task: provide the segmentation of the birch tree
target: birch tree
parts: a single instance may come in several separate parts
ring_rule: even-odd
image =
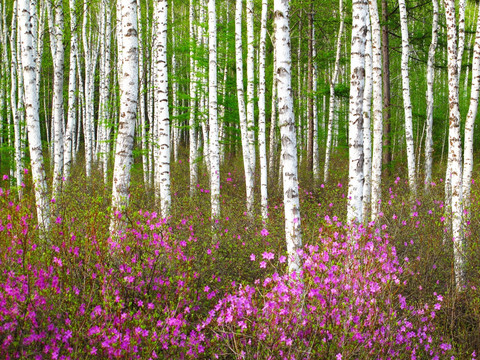
[[[189,126],[189,154],[190,186],[190,195],[193,196],[198,179],[197,147],[196,136],[195,107],[197,87],[196,68],[196,62],[194,59],[194,46],[195,42],[194,35],[194,5],[193,0],[190,0],[189,7],[189,24],[190,46],[190,82],[189,89],[190,93]]]
[[[170,214],[171,201],[170,188],[170,134],[168,93],[167,54],[167,32],[168,4],[167,0],[159,0],[154,3],[155,39],[154,49],[155,99],[155,122],[157,125],[156,132],[159,149],[157,168],[155,174],[159,188],[159,193],[161,214],[163,218],[167,218]]]
[[[434,66],[435,55],[438,38],[438,17],[439,9],[438,0],[432,0],[433,9],[432,30],[432,38],[428,53],[427,66],[427,89],[426,98],[427,108],[426,129],[425,152],[425,190],[428,190],[431,181],[432,173],[433,133],[433,121],[434,99],[433,91],[435,71]]]
[[[339,7],[340,21],[339,30],[337,36],[336,49],[336,53],[334,69],[333,75],[330,81],[330,92],[329,111],[329,115],[327,129],[327,134],[325,155],[324,174],[324,182],[327,183],[329,179],[329,169],[331,152],[332,144],[333,127],[335,122],[337,121],[336,116],[336,107],[335,86],[339,77],[340,67],[341,41],[342,36],[344,27],[344,21],[343,0],[339,0]]]
[[[72,160],[74,134],[77,119],[76,114],[77,109],[76,104],[77,100],[76,96],[77,86],[77,54],[78,50],[77,47],[78,37],[76,28],[77,26],[77,19],[75,5],[75,0],[69,0],[70,19],[70,28],[71,32],[70,43],[69,72],[68,99],[67,124],[65,135],[64,172],[64,176],[66,180],[69,179]]]
[[[469,108],[465,125],[464,148],[463,180],[462,182],[463,188],[463,196],[462,194],[464,208],[470,211],[470,197],[472,177],[473,167],[473,140],[475,120],[477,115],[479,94],[480,90],[480,12],[478,14],[475,41],[473,52],[472,75],[472,82]]]
[[[455,10],[455,0],[444,0],[447,30],[448,81],[449,113],[449,144],[447,174],[450,178],[451,188],[451,201],[447,200],[450,194],[446,193],[446,203],[451,204],[452,220],[452,229],[454,253],[454,266],[455,278],[457,289],[460,289],[464,282],[464,243],[462,223],[462,178],[461,155],[460,121],[458,84],[456,19]]]
[[[35,66],[36,62],[36,50],[33,46],[32,19],[30,11],[30,5],[28,0],[19,0],[18,5],[19,27],[21,42],[21,57],[25,91],[24,95],[25,99],[26,120],[27,124],[30,156],[31,161],[32,177],[34,188],[38,223],[41,230],[47,231],[50,223],[50,206],[47,195],[48,191],[43,159],[39,115],[39,95],[37,91]]]
[[[377,217],[380,212],[381,188],[382,158],[383,113],[382,100],[382,55],[381,30],[378,10],[377,1],[373,0],[369,0],[369,8],[372,39],[372,82],[373,102],[372,106],[373,122],[373,146],[371,188],[371,220],[376,221]]]
[[[133,161],[132,153],[134,138],[135,124],[137,113],[138,91],[138,49],[136,0],[118,0],[122,9],[120,25],[122,29],[121,49],[119,49],[119,76],[120,98],[120,117],[118,127],[118,131],[114,166],[112,196],[112,209],[114,213],[110,227],[110,232],[115,233],[122,228],[116,216],[116,212],[121,211],[128,203],[130,180],[130,172]]]
[[[267,14],[268,4],[267,0],[262,0],[261,24],[260,37],[259,62],[259,80],[258,95],[259,121],[258,119],[259,127],[259,147],[260,169],[261,204],[262,219],[266,220],[268,216],[268,199],[267,168],[266,145],[266,122],[265,99],[266,84],[265,77],[266,46],[267,24]]]
[[[255,136],[255,131],[254,112],[255,108],[254,95],[254,84],[255,80],[254,75],[254,31],[253,14],[254,10],[253,5],[253,0],[246,0],[246,16],[247,38],[247,103],[246,107],[247,113],[247,123],[249,147],[249,155],[252,173],[255,173],[256,163]]]
[[[415,159],[415,155],[412,120],[412,109],[410,93],[409,62],[409,40],[408,31],[407,14],[405,0],[399,0],[400,22],[401,26],[402,46],[401,68],[402,78],[402,85],[405,121],[405,136],[407,152],[408,173],[409,185],[411,191],[416,195],[416,180]]]
[[[349,124],[349,177],[347,211],[347,222],[362,223],[362,210],[363,184],[364,180],[363,169],[364,156],[363,151],[363,100],[365,68],[365,33],[367,29],[368,4],[366,0],[357,0],[352,3],[352,29],[350,83]]]
[[[248,134],[248,128],[245,107],[244,89],[243,80],[243,56],[242,33],[242,0],[236,0],[235,23],[236,70],[236,74],[237,94],[241,133],[244,169],[246,182],[246,198],[247,212],[251,218],[253,216],[254,196],[254,181],[250,149],[250,144]]]
[[[296,138],[295,121],[291,83],[291,45],[290,40],[289,13],[290,9],[288,0],[274,0],[274,8],[276,70],[278,98],[279,120],[282,147],[281,156],[283,163],[283,195],[285,214],[285,232],[288,256],[289,272],[299,271],[301,267],[301,261],[297,251],[302,247],[301,231],[300,206],[299,201],[297,167],[297,147]]]
[[[368,216],[371,199],[371,178],[372,174],[371,137],[371,110],[372,90],[373,86],[372,81],[373,76],[372,53],[372,42],[370,16],[366,16],[367,28],[366,40],[365,63],[365,86],[363,102],[363,134],[364,156],[364,166],[363,170],[364,174],[363,203],[363,207],[362,212],[364,221],[368,220]]]
[[[63,1],[56,0],[54,4],[55,10],[55,15],[54,24],[50,24],[55,41],[55,53],[53,54],[54,60],[54,96],[53,103],[54,141],[55,145],[54,160],[54,169],[52,190],[54,198],[58,197],[61,190],[62,183],[64,159],[63,124],[63,89],[64,67],[63,26],[64,28],[63,11]]]
[[[215,0],[208,0],[208,21],[209,37],[208,41],[209,47],[209,95],[208,99],[209,105],[209,127],[210,131],[209,138],[210,142],[209,146],[210,156],[210,177],[211,199],[211,207],[212,219],[217,219],[220,215],[220,160],[218,135],[219,131],[218,127],[217,110],[217,48],[216,7]]]

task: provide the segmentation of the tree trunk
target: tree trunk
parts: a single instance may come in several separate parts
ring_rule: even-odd
[[[254,85],[255,81],[254,72],[254,30],[253,15],[254,11],[253,4],[253,0],[246,0],[246,16],[247,38],[247,112],[247,125],[248,133],[250,165],[252,173],[255,174],[256,164],[255,133],[255,129],[254,112],[255,108],[254,95]]]
[[[121,210],[128,205],[130,178],[130,172],[133,161],[132,153],[134,140],[135,124],[137,113],[138,91],[138,49],[136,4],[135,0],[119,0],[122,9],[121,20],[122,33],[121,44],[121,51],[119,51],[119,64],[121,73],[119,75],[120,101],[120,116],[118,128],[114,169],[113,178],[112,201],[112,209],[114,214],[110,226],[110,230],[113,236],[123,227],[117,214]]]
[[[371,155],[371,110],[372,90],[373,86],[372,81],[373,76],[372,53],[372,40],[370,16],[368,14],[366,18],[367,26],[365,60],[365,85],[363,103],[363,135],[364,157],[364,165],[363,170],[364,174],[363,203],[363,210],[362,210],[364,222],[368,221],[368,217],[371,199],[372,156]]]
[[[262,0],[261,24],[260,39],[259,62],[259,82],[258,93],[259,101],[258,99],[259,117],[259,147],[260,169],[261,202],[261,211],[263,220],[266,221],[268,217],[268,190],[267,183],[268,179],[267,168],[266,145],[266,128],[265,93],[266,89],[265,74],[266,46],[267,24],[267,16],[268,0]]]
[[[462,223],[463,210],[462,207],[462,178],[461,155],[460,120],[460,116],[458,99],[459,95],[458,92],[457,43],[455,15],[455,0],[444,0],[446,18],[447,32],[448,68],[449,114],[449,143],[448,160],[449,176],[451,179],[451,202],[454,255],[454,268],[457,290],[460,290],[465,281],[464,268],[465,261],[464,256],[464,241]],[[450,197],[447,191],[446,196]],[[447,198],[446,203],[450,203]]]
[[[352,4],[352,30],[350,84],[349,123],[349,177],[347,211],[347,219],[348,223],[362,223],[362,208],[363,186],[364,181],[363,170],[364,157],[363,150],[363,100],[365,68],[365,43],[366,41],[364,33],[366,29],[368,10],[368,4],[366,0],[355,0]]]
[[[383,115],[384,113],[383,122],[383,144],[384,148],[383,155],[383,167],[389,171],[389,165],[392,160],[391,140],[390,136],[391,132],[391,125],[390,82],[390,64],[389,47],[388,24],[388,5],[387,0],[381,0],[382,14],[382,40],[381,44],[382,48],[383,90]]]
[[[428,191],[431,182],[432,174],[433,134],[433,121],[434,99],[433,93],[434,81],[434,77],[435,73],[434,68],[435,53],[438,39],[438,17],[439,9],[438,0],[432,0],[433,9],[432,32],[432,40],[429,49],[427,64],[427,90],[426,99],[427,107],[426,130],[425,153],[425,190]]]
[[[381,41],[381,30],[377,2],[374,0],[369,0],[369,7],[372,36],[372,56],[373,100],[373,146],[371,190],[371,220],[376,221],[380,212],[381,198],[382,153],[383,118],[382,97],[382,51],[383,49]],[[383,76],[386,76],[384,71]]]
[[[189,88],[190,92],[189,131],[189,154],[190,186],[190,196],[193,196],[198,180],[197,145],[196,138],[196,132],[195,109],[197,88],[196,65],[194,58],[195,35],[194,34],[194,7],[193,0],[190,0],[189,11],[189,23],[190,45],[190,84]]]
[[[416,185],[415,152],[413,134],[412,117],[412,108],[410,94],[409,65],[409,46],[408,31],[407,14],[405,0],[399,0],[400,21],[401,25],[402,47],[401,72],[402,76],[403,96],[405,123],[405,134],[407,154],[408,171],[409,187],[414,196],[416,196]]]
[[[463,174],[463,179],[462,183],[463,187],[463,200],[464,208],[470,211],[470,195],[472,178],[473,164],[473,145],[474,125],[477,113],[480,88],[480,12],[477,20],[477,24],[474,49],[473,48],[472,80],[470,100],[470,104],[465,125],[465,134]]]
[[[338,121],[336,110],[335,86],[339,77],[340,67],[341,41],[344,25],[344,19],[343,0],[339,0],[339,4],[340,22],[339,29],[337,37],[336,54],[335,62],[334,71],[333,75],[330,81],[330,91],[329,114],[327,129],[327,134],[325,155],[324,174],[324,183],[328,183],[329,179],[329,169],[332,144],[332,140],[334,128],[334,124]]]
[[[290,39],[289,16],[289,0],[274,0],[275,27],[276,67],[279,116],[279,123],[281,134],[282,152],[281,156],[283,160],[283,186],[285,218],[285,232],[288,256],[289,272],[299,271],[301,267],[301,260],[297,251],[302,247],[300,209],[298,187],[298,174],[297,153],[294,110],[291,83],[291,54]]]
[[[208,5],[209,53],[209,95],[208,99],[209,105],[209,114],[210,142],[209,146],[210,154],[210,173],[211,195],[211,206],[212,220],[220,217],[220,164],[219,149],[218,130],[217,107],[217,33],[216,22],[217,20],[215,4],[216,0],[209,0]]]
[[[236,71],[237,93],[242,143],[243,159],[246,183],[246,198],[247,212],[249,217],[253,217],[254,205],[254,181],[250,149],[250,144],[248,134],[248,128],[245,110],[245,105],[243,79],[243,61],[242,38],[242,0],[236,0],[235,25],[236,62]]]
[[[36,74],[35,70],[36,56],[36,50],[33,46],[32,22],[30,10],[30,5],[28,0],[19,0],[18,5],[19,27],[21,42],[21,53],[25,91],[25,106],[31,164],[34,187],[37,212],[38,225],[42,231],[47,231],[50,223],[50,205],[48,199],[48,191],[43,159],[39,115],[39,95],[36,86]]]

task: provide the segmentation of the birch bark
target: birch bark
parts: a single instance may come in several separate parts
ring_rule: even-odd
[[[114,213],[110,226],[110,230],[112,234],[116,234],[122,227],[116,213],[128,205],[129,190],[130,182],[130,171],[133,161],[132,153],[133,147],[135,124],[137,113],[138,91],[138,49],[136,4],[135,0],[119,0],[122,9],[121,18],[122,35],[121,44],[122,48],[119,54],[119,63],[121,74],[119,75],[120,95],[120,117],[119,121],[113,178],[112,201],[112,209]]]
[[[382,151],[383,135],[383,109],[382,102],[383,98],[382,91],[382,54],[381,31],[377,1],[370,0],[369,5],[370,19],[372,35],[372,75],[373,81],[372,85],[373,97],[373,147],[371,189],[371,220],[376,221],[377,217],[380,212],[381,196]]]
[[[209,37],[208,41],[209,47],[209,90],[208,94],[209,112],[209,127],[210,131],[209,138],[210,142],[209,146],[210,156],[210,177],[211,199],[211,208],[212,220],[219,218],[220,214],[220,165],[218,132],[217,101],[217,32],[216,23],[217,19],[216,14],[216,0],[208,0],[208,21]]]
[[[461,155],[460,121],[458,85],[457,38],[456,31],[455,0],[444,0],[446,18],[447,32],[448,69],[449,115],[449,133],[448,166],[451,185],[451,200],[453,243],[454,251],[454,268],[457,290],[459,290],[463,284],[465,279],[464,270],[464,241],[462,223],[462,217],[463,213],[462,204],[462,178]],[[447,191],[446,196],[450,197]],[[447,199],[446,203],[451,203]]]
[[[274,3],[275,44],[277,61],[276,64],[276,72],[278,96],[279,124],[281,133],[283,170],[283,186],[285,217],[285,233],[287,246],[289,270],[293,272],[299,271],[301,267],[301,260],[297,252],[302,247],[299,195],[298,191],[297,162],[297,149],[295,123],[291,82],[291,51],[289,17],[289,0],[275,0]]]
[[[399,0],[400,21],[401,25],[402,47],[401,70],[402,74],[403,100],[404,105],[405,127],[405,136],[407,152],[409,187],[415,197],[416,195],[416,180],[415,157],[415,153],[412,122],[412,109],[410,93],[409,62],[409,40],[408,31],[407,14],[405,0]]]
[[[474,128],[478,107],[478,101],[480,89],[480,11],[477,22],[475,41],[473,52],[472,75],[472,80],[470,100],[470,104],[465,125],[464,148],[463,180],[462,182],[463,188],[463,202],[464,208],[470,211],[470,199],[473,165],[473,142]]]
[[[365,47],[367,26],[368,4],[366,0],[355,0],[352,4],[352,16],[353,20],[352,24],[350,90],[349,115],[349,177],[347,211],[347,221],[350,223],[362,223],[362,212],[363,182],[364,182],[363,169],[364,156],[363,151],[363,100],[365,68]]]
[[[371,201],[371,190],[372,166],[371,143],[371,106],[373,83],[372,85],[373,76],[372,53],[372,40],[370,16],[367,15],[366,20],[367,26],[365,60],[365,85],[363,103],[363,134],[364,156],[364,165],[363,169],[364,175],[363,200],[363,208],[362,212],[364,221],[368,219],[369,210]]]
[[[253,217],[254,205],[254,185],[253,170],[251,166],[250,142],[249,141],[247,120],[245,110],[244,88],[243,81],[243,62],[242,29],[242,0],[236,0],[235,25],[236,62],[236,72],[237,94],[241,133],[242,143],[243,159],[246,182],[246,200],[247,212],[250,217]]]
[[[340,68],[341,40],[344,27],[344,21],[343,0],[339,0],[339,7],[340,21],[339,30],[337,36],[336,55],[333,75],[330,81],[330,92],[329,111],[329,115],[327,129],[326,150],[325,154],[324,175],[324,183],[328,183],[329,179],[329,169],[332,144],[333,131],[334,123],[338,122],[336,111],[336,107],[335,86],[339,76]]]
[[[19,0],[18,5],[19,29],[21,40],[21,54],[23,69],[25,92],[25,105],[31,163],[32,173],[32,178],[34,186],[38,223],[41,230],[47,231],[50,225],[49,210],[50,207],[47,195],[48,191],[43,159],[39,115],[39,95],[37,91],[35,66],[36,62],[36,50],[33,46],[33,39],[30,6],[28,0]]]
[[[435,71],[434,70],[434,61],[438,38],[438,19],[439,9],[438,0],[432,0],[433,9],[432,30],[432,40],[429,49],[427,64],[427,92],[426,96],[427,108],[426,129],[425,152],[425,190],[428,190],[431,182],[432,174],[433,135],[433,121],[434,99],[433,92]]]
[[[167,37],[168,0],[159,0],[154,3],[155,13],[155,43],[154,47],[155,61],[155,122],[159,126],[156,130],[158,144],[159,144],[159,160],[156,166],[155,176],[158,178],[157,183],[160,188],[160,203],[161,215],[164,219],[170,216],[171,199],[170,190],[170,126],[168,96]]]
[[[267,168],[266,145],[266,123],[265,100],[265,93],[266,89],[265,74],[266,46],[267,24],[267,18],[268,0],[262,0],[261,24],[260,37],[259,62],[259,80],[258,95],[259,121],[258,119],[259,127],[259,147],[260,169],[261,202],[261,211],[263,220],[267,220],[268,216],[268,205]]]

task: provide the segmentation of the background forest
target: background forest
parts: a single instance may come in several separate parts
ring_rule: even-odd
[[[477,1],[347,0],[295,1],[279,0],[0,0],[0,353],[4,358],[65,359],[111,358],[292,359],[476,359],[480,346],[480,265],[478,253],[480,230],[477,172],[473,161],[480,144],[476,119],[480,80],[480,14]]]

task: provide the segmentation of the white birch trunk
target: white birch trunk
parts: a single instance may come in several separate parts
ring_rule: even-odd
[[[154,3],[155,13],[154,17],[155,27],[154,61],[155,87],[155,123],[159,125],[156,130],[159,152],[158,162],[156,166],[155,176],[158,178],[156,182],[159,186],[161,216],[167,219],[170,215],[171,202],[170,187],[170,125],[168,95],[168,79],[167,56],[167,32],[168,4],[167,0],[159,0]]]
[[[77,117],[76,119],[77,101],[76,95],[77,87],[76,79],[77,69],[77,45],[78,39],[76,27],[77,27],[77,21],[75,5],[75,0],[69,0],[71,27],[70,49],[69,70],[68,104],[67,119],[67,126],[65,136],[64,172],[64,176],[66,180],[69,178],[74,148],[73,146],[74,134],[74,130],[76,126]]]
[[[137,29],[136,4],[135,0],[118,0],[122,8],[121,20],[122,34],[121,45],[122,43],[122,50],[119,55],[119,63],[121,74],[119,74],[120,96],[120,112],[113,178],[112,201],[112,209],[114,213],[110,226],[111,233],[116,235],[117,231],[121,229],[118,217],[114,215],[116,211],[120,211],[128,205],[129,190],[130,182],[130,171],[133,161],[132,153],[134,140],[135,122],[137,114],[138,90],[138,46]]]
[[[316,183],[320,180],[319,147],[318,141],[319,143],[318,109],[317,104],[318,100],[317,91],[318,73],[316,60],[314,61],[313,68],[313,91],[314,97],[313,108],[314,118],[313,141],[313,170],[314,182]],[[313,51],[312,56],[315,60],[317,55],[316,49],[315,30],[315,24],[313,24]]]
[[[373,100],[373,145],[371,189],[371,220],[375,222],[380,211],[381,195],[382,152],[383,140],[383,107],[382,103],[383,99],[382,90],[382,75],[381,30],[377,2],[374,0],[369,0],[369,7],[372,37],[372,56]]]
[[[209,0],[208,5],[209,53],[209,95],[208,99],[209,107],[209,111],[210,145],[209,143],[210,173],[211,203],[211,212],[212,220],[219,218],[220,214],[220,163],[219,150],[218,129],[217,106],[217,37],[215,0]]]
[[[19,28],[21,40],[21,52],[25,91],[25,102],[26,116],[33,182],[34,186],[38,223],[41,230],[47,231],[50,223],[49,212],[50,205],[47,197],[48,192],[43,159],[39,115],[39,95],[37,91],[35,66],[36,56],[36,50],[33,46],[33,39],[30,6],[28,0],[20,0],[18,4]]]
[[[189,24],[190,28],[189,32],[190,36],[190,95],[189,132],[189,149],[190,191],[190,195],[193,196],[198,179],[197,146],[196,135],[195,107],[197,90],[196,63],[194,59],[194,46],[195,41],[194,28],[194,9],[193,0],[190,0],[189,11]]]
[[[288,256],[289,271],[294,272],[299,271],[301,267],[301,260],[298,254],[298,250],[302,247],[300,211],[297,170],[297,153],[295,123],[291,82],[291,50],[289,20],[289,0],[275,0],[274,3],[275,44],[277,61],[276,65],[279,117],[279,124],[281,133],[283,170],[283,185],[285,220],[285,232]]]
[[[454,257],[454,268],[456,284],[458,291],[464,283],[464,243],[462,223],[463,210],[462,207],[462,178],[461,155],[460,121],[458,85],[457,63],[457,43],[455,15],[455,4],[454,0],[444,0],[447,30],[448,68],[449,111],[449,148],[448,153],[449,173],[446,175],[450,177],[451,187],[451,202]],[[446,197],[450,196],[447,192]]]
[[[403,100],[404,105],[405,127],[405,135],[407,154],[409,188],[416,197],[416,180],[415,157],[415,153],[412,122],[412,109],[410,93],[409,64],[409,44],[408,31],[407,14],[405,0],[399,0],[400,22],[401,26],[402,46],[401,72],[402,74]]]
[[[327,129],[327,134],[325,155],[324,172],[324,183],[328,183],[329,179],[329,171],[330,159],[332,148],[332,137],[334,129],[334,125],[338,120],[336,111],[336,107],[335,86],[339,76],[340,68],[341,40],[344,27],[344,19],[343,0],[339,0],[339,5],[340,23],[337,38],[336,51],[336,55],[333,75],[330,81],[330,91],[329,114]]]
[[[249,151],[250,165],[252,173],[255,173],[256,165],[255,133],[254,108],[254,84],[255,80],[254,75],[254,30],[253,15],[254,11],[253,4],[253,0],[246,0],[246,17],[247,39],[247,113],[247,125],[248,129]]]
[[[466,0],[459,0],[458,5],[459,5],[458,22],[458,37],[457,60],[457,71],[458,83],[460,83],[462,63],[463,53],[464,53],[465,35],[465,18],[466,4]]]
[[[435,74],[434,67],[435,54],[438,38],[438,19],[439,9],[438,0],[432,0],[433,9],[432,30],[432,40],[429,49],[427,64],[427,89],[426,98],[427,108],[426,129],[425,152],[425,190],[428,190],[430,186],[432,174],[433,134],[433,121],[434,99],[433,91]]]
[[[261,211],[263,220],[267,220],[268,216],[268,198],[267,175],[266,139],[266,123],[265,100],[266,83],[265,80],[265,67],[267,23],[267,8],[268,4],[267,0],[262,0],[261,26],[260,37],[259,62],[259,80],[258,95],[259,121],[258,119],[259,127],[259,147],[260,169],[261,202]]]
[[[273,180],[275,172],[275,164],[277,145],[277,83],[275,71],[276,71],[276,51],[274,45],[273,56],[273,67],[272,90],[272,94],[271,115],[270,124],[269,147],[269,167],[268,172]]]
[[[23,157],[21,146],[20,117],[17,100],[17,95],[16,93],[18,88],[17,79],[17,69],[18,65],[16,48],[17,44],[16,27],[17,29],[17,1],[14,0],[10,39],[11,49],[11,64],[10,68],[11,82],[11,101],[10,99],[11,107],[11,112],[13,120],[14,130],[14,143],[15,175],[19,198],[22,198],[23,193],[21,185],[23,181],[22,157]],[[3,46],[7,45],[5,42]]]
[[[373,83],[372,46],[372,42],[370,16],[367,15],[366,19],[367,25],[365,61],[365,85],[363,103],[363,135],[364,157],[364,164],[363,169],[364,175],[363,200],[363,211],[362,209],[364,223],[368,219],[371,197],[372,158],[371,149],[371,106]]]
[[[250,144],[248,134],[248,128],[245,110],[244,88],[243,81],[243,62],[242,39],[242,0],[236,0],[235,25],[236,62],[236,73],[237,93],[242,143],[243,159],[246,183],[246,198],[247,212],[250,217],[253,217],[254,205],[254,182],[253,171],[251,166],[252,162],[250,159]]]
[[[463,180],[462,182],[463,188],[463,200],[464,208],[470,211],[470,197],[472,177],[473,167],[473,145],[474,125],[478,108],[478,101],[480,89],[480,12],[477,20],[477,24],[474,49],[473,48],[472,80],[470,100],[470,104],[465,125],[464,148]]]
[[[63,108],[63,88],[64,66],[63,30],[64,25],[63,14],[63,0],[56,0],[55,5],[55,17],[54,24],[50,24],[53,30],[55,40],[54,69],[54,95],[53,104],[54,139],[55,146],[54,161],[54,169],[52,191],[54,198],[57,198],[61,192],[62,184],[64,158],[63,125],[63,117],[64,113]]]
[[[349,116],[349,177],[347,211],[347,219],[348,223],[362,223],[362,212],[363,182],[364,182],[363,169],[364,156],[363,151],[363,100],[365,68],[365,44],[366,40],[364,35],[366,30],[368,11],[368,4],[366,0],[355,0],[352,4],[352,19],[351,62]]]

